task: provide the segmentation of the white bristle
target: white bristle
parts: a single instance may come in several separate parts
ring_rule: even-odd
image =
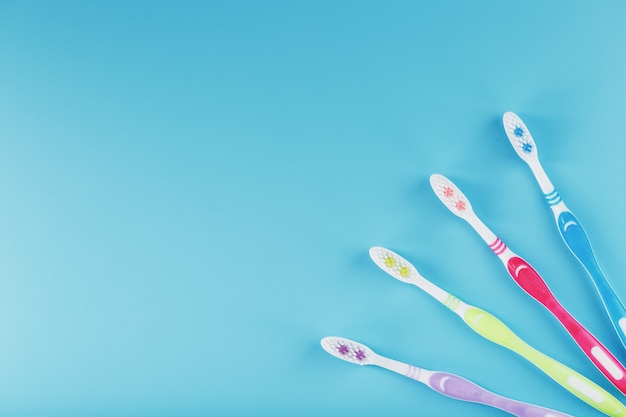
[[[454,183],[444,176],[439,174],[434,174],[430,176],[430,183],[433,190],[442,203],[453,213],[460,217],[465,217],[467,214],[472,212],[471,204],[467,198]]]
[[[528,129],[519,116],[512,112],[506,112],[503,116],[503,125],[508,139],[519,157],[525,160],[538,157],[538,154],[534,140]]]
[[[330,354],[338,358],[355,364],[364,365],[373,364],[375,353],[368,347],[352,340],[339,337],[329,336],[331,337],[326,337],[321,340],[321,346]]]
[[[404,282],[410,281],[413,279],[421,276],[413,265],[405,259],[391,250],[381,247],[372,247],[369,251],[371,259],[383,270],[395,278]]]

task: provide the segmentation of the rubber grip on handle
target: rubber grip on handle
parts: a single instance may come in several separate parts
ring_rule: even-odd
[[[428,385],[434,390],[442,394],[455,399],[470,402],[478,403],[494,407],[508,412],[516,416],[523,417],[572,417],[559,412],[535,405],[518,401],[495,394],[464,378],[457,375],[445,372],[436,371],[430,376]]]
[[[626,369],[604,345],[583,326],[567,312],[550,291],[545,282],[533,267],[520,257],[511,257],[507,264],[507,269],[515,281],[530,295],[543,305],[558,319],[585,354],[610,382],[614,384],[622,393],[626,393]]]
[[[609,284],[603,274],[598,265],[589,240],[580,223],[573,213],[567,211],[561,213],[557,220],[558,229],[564,241],[570,250],[583,266],[586,270],[594,283],[604,305],[605,309],[622,344],[626,349],[626,309]]]
[[[471,306],[463,314],[463,320],[476,332],[488,340],[512,350],[532,363],[561,386],[583,401],[602,412],[613,417],[626,417],[626,407],[608,392],[587,378],[572,369],[531,347],[521,339],[502,322],[491,314],[477,307]]]

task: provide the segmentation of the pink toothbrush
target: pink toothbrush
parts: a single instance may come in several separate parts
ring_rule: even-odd
[[[511,276],[523,290],[540,303],[554,315],[565,328],[585,354],[604,375],[612,383],[622,392],[626,394],[626,369],[607,348],[603,345],[562,306],[551,292],[542,278],[530,264],[507,247],[478,217],[474,212],[469,201],[456,185],[442,175],[435,174],[430,177],[431,186],[437,196],[451,212],[469,223],[488,245],[491,250],[498,256]]]

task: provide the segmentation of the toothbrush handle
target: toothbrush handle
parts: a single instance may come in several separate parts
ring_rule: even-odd
[[[519,417],[567,417],[568,415],[560,412],[535,405],[518,401],[495,394],[464,378],[454,374],[440,371],[434,371],[430,376],[428,382],[428,386],[439,393],[458,400],[483,404],[497,408]]]
[[[626,348],[626,309],[609,284],[601,271],[597,262],[588,238],[577,218],[569,211],[565,211],[560,213],[556,220],[559,231],[564,241],[570,250],[584,267],[594,283],[604,305],[606,311],[623,346]]]
[[[570,368],[538,351],[523,341],[495,316],[479,308],[469,305],[461,318],[476,332],[488,340],[507,348],[523,357],[532,363],[552,379],[578,398],[600,411],[612,417],[626,417],[626,407],[608,392],[587,378]]]
[[[558,319],[585,354],[594,364],[622,393],[626,393],[626,370],[608,349],[603,345],[583,326],[567,312],[550,291],[545,282],[532,266],[522,258],[514,256],[508,260],[507,269],[515,281],[530,295],[543,305]]]

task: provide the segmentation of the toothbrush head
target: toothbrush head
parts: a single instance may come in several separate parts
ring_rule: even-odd
[[[324,337],[321,341],[321,345],[325,351],[334,356],[345,361],[360,365],[373,365],[376,354],[368,347],[352,340],[339,337],[330,336],[328,337]]]
[[[512,112],[506,112],[503,116],[503,123],[506,134],[511,144],[519,157],[525,161],[528,161],[534,158],[536,159],[538,155],[534,139],[526,126],[519,116]]]
[[[390,275],[399,280],[406,283],[415,283],[416,280],[423,278],[412,264],[402,257],[391,250],[381,247],[376,246],[369,249],[369,253],[371,258],[375,264]]]
[[[439,174],[434,174],[430,176],[430,183],[433,190],[442,203],[454,214],[466,220],[469,215],[473,214],[473,210],[468,199],[454,183],[444,176]]]

